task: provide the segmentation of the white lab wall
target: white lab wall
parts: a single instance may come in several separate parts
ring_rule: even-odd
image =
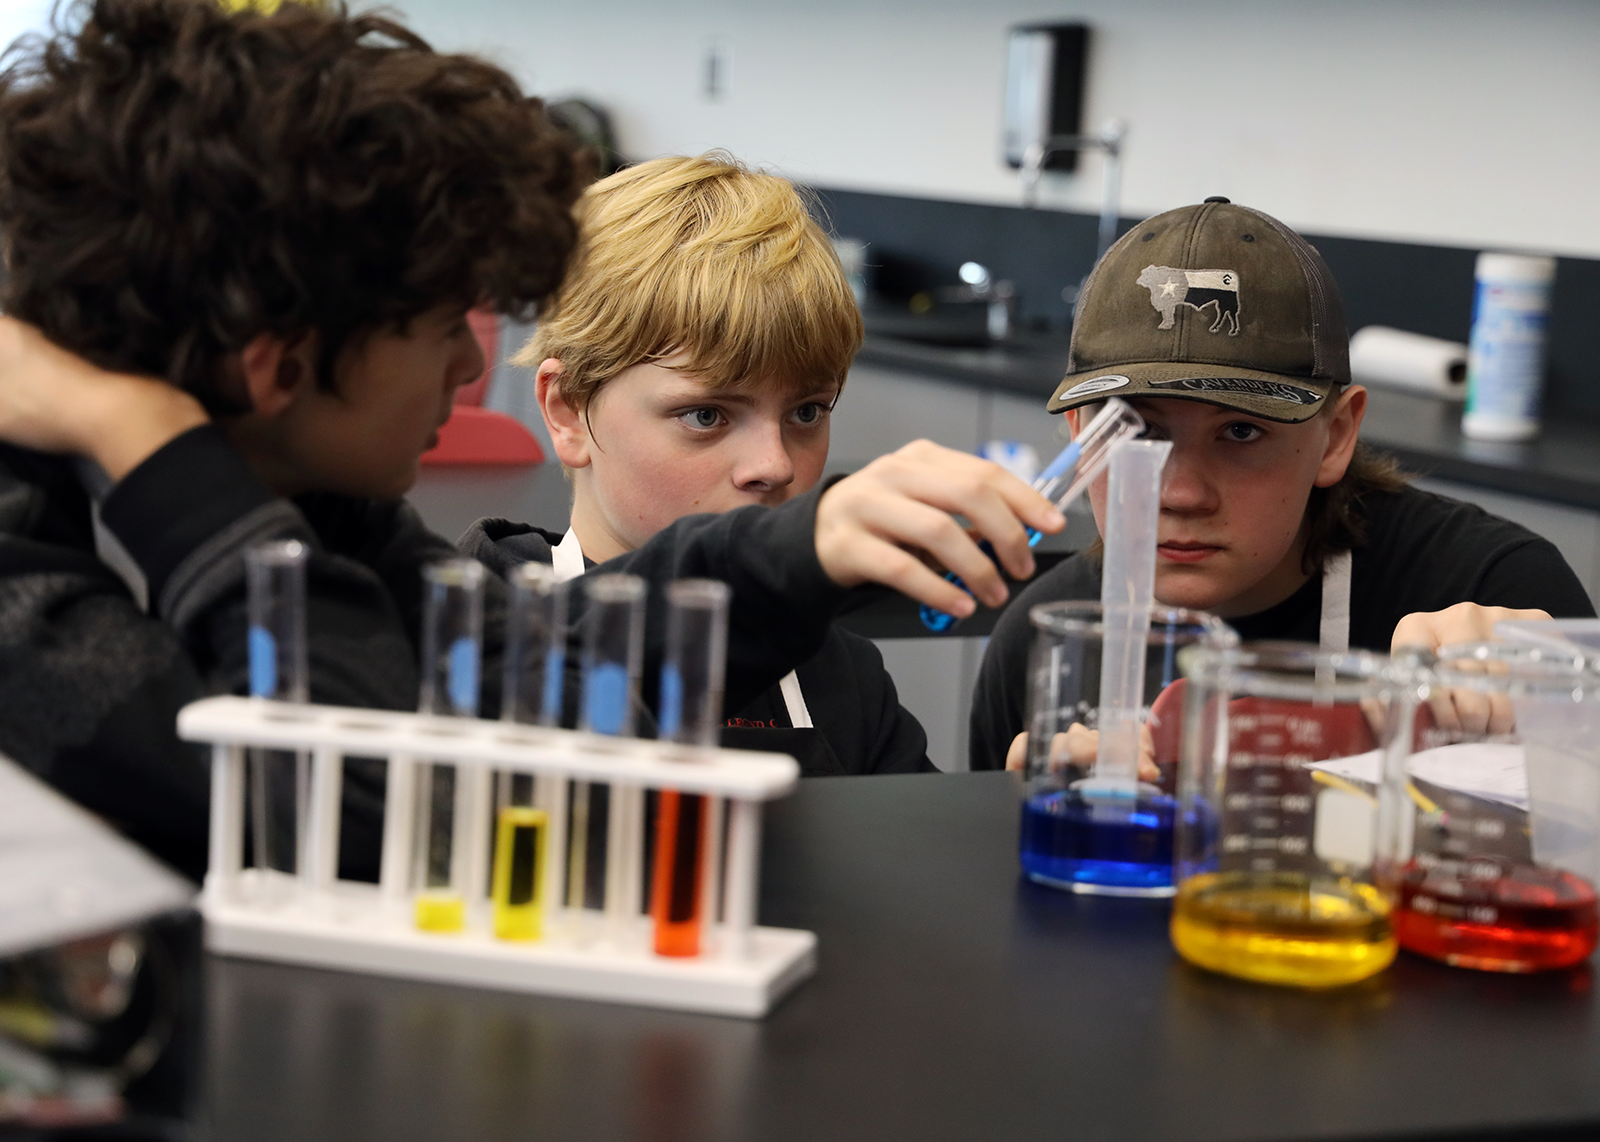
[[[1076,0],[585,0],[398,0],[415,26],[438,45],[486,52],[543,95],[587,94],[614,110],[626,153],[636,157],[721,147],[819,185],[986,202],[1016,202],[1015,176],[998,163],[1005,28],[1016,22],[1085,20],[1095,29],[1087,114],[1090,126],[1114,114],[1130,123],[1123,213],[1138,215],[1221,193],[1268,210],[1296,227],[1322,233],[1600,255],[1600,212],[1592,208],[1600,167],[1600,5],[1591,0],[1341,0]],[[1042,201],[1090,211],[1098,201],[1097,159],[1073,177],[1051,176]],[[726,95],[715,102],[703,93],[704,56],[715,38],[728,56]]]

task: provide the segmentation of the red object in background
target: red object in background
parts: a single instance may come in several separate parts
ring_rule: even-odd
[[[439,429],[439,444],[421,457],[422,464],[434,466],[529,466],[543,463],[545,458],[539,442],[521,422],[505,414],[480,407],[487,394],[493,365],[498,353],[498,317],[486,310],[474,310],[468,313],[468,321],[482,349],[487,367],[481,376],[457,390],[452,417]]]

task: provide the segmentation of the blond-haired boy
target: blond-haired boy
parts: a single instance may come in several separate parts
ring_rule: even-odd
[[[790,183],[716,155],[649,161],[596,183],[580,201],[581,241],[565,282],[518,361],[535,369],[539,405],[574,490],[570,525],[564,534],[494,520],[482,521],[463,541],[467,550],[495,566],[530,559],[552,562],[564,578],[617,558],[657,580],[679,549],[672,536],[727,535],[717,575],[734,582],[737,603],[729,665],[728,741],[793,752],[809,774],[902,772],[929,769],[923,730],[901,705],[875,646],[827,623],[851,577],[829,567],[826,539],[830,515],[843,504],[872,516],[920,506],[953,529],[948,517],[924,504],[875,498],[872,483],[899,464],[896,487],[907,488],[906,466],[924,465],[922,478],[957,455],[922,444],[824,492],[818,486],[827,456],[829,419],[862,336],[860,315],[829,242]],[[889,580],[894,560],[910,558],[887,543],[866,578]],[[754,515],[732,511],[750,504],[785,510]],[[807,572],[821,558],[825,578]]]

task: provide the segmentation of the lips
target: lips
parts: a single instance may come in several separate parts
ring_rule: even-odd
[[[1187,541],[1167,541],[1157,545],[1161,557],[1173,563],[1192,564],[1200,562],[1223,549],[1219,546]]]

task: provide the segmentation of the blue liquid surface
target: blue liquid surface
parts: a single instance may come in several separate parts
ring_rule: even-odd
[[[1085,892],[1119,895],[1169,895],[1173,889],[1175,799],[1164,794],[1143,792],[1136,798],[1086,797],[1069,789],[1037,793],[1023,803],[1019,858],[1026,875],[1038,882]]]

